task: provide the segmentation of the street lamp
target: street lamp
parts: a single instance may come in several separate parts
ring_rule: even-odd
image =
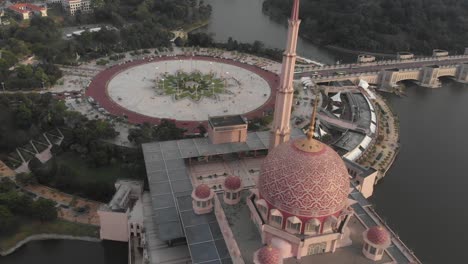
[[[224,81],[225,81],[224,89],[224,93],[227,86],[227,81],[229,73],[230,72],[226,72],[226,77]]]

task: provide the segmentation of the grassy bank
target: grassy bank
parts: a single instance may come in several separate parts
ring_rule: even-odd
[[[98,232],[99,227],[88,225],[70,222],[61,220],[57,220],[52,222],[48,222],[42,223],[38,221],[33,221],[22,219],[19,229],[15,233],[8,235],[0,235],[0,250],[6,250],[15,246],[19,242],[23,240],[32,235],[43,234],[55,234],[76,236],[99,237]]]

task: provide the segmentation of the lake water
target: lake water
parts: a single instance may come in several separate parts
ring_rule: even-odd
[[[128,247],[126,243],[106,241],[101,243],[80,241],[64,240],[47,240],[45,241],[37,241],[31,242],[22,247],[12,254],[5,257],[0,257],[0,264],[128,264]]]

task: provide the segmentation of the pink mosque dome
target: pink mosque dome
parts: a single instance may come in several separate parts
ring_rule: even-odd
[[[241,186],[241,181],[240,177],[236,176],[229,175],[226,179],[225,178],[224,184],[226,188],[233,191],[239,189]]]
[[[380,226],[373,226],[367,230],[367,232],[366,236],[369,241],[376,245],[389,245],[390,243],[390,235],[386,229]]]
[[[307,218],[325,217],[338,213],[346,207],[349,193],[349,178],[347,169],[341,157],[332,149],[328,146],[312,138],[312,134],[308,137],[286,142],[279,145],[270,152],[263,162],[258,186],[260,197],[266,201],[270,208],[275,208],[286,214]]]
[[[209,186],[205,184],[201,184],[197,186],[194,193],[195,193],[195,196],[200,199],[205,199],[209,197],[211,193],[211,190]]]
[[[259,264],[278,264],[282,262],[282,258],[280,250],[274,247],[269,246],[265,246],[260,249],[257,254],[257,259]]]

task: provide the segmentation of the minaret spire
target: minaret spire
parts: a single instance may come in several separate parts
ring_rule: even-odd
[[[273,123],[270,140],[270,144],[269,149],[271,150],[278,145],[289,140],[290,134],[290,121],[294,89],[293,86],[294,72],[296,60],[296,51],[299,27],[300,23],[299,14],[299,0],[294,0],[291,16],[288,22],[288,33],[285,52],[283,53],[282,68],[280,78],[280,83],[277,89]]]
[[[311,120],[309,130],[307,134],[307,136],[308,140],[309,140],[313,139],[315,128],[315,122],[317,109],[319,101],[318,98],[320,97],[317,95],[315,95],[314,105],[313,107],[313,111],[311,116]]]
[[[315,97],[312,115],[311,116],[311,120],[308,132],[307,133],[305,138],[296,140],[294,143],[296,147],[300,150],[311,153],[320,152],[323,148],[324,144],[319,141],[315,139],[314,138],[315,126],[315,122],[318,106],[319,108],[319,98],[320,94],[316,94]]]

